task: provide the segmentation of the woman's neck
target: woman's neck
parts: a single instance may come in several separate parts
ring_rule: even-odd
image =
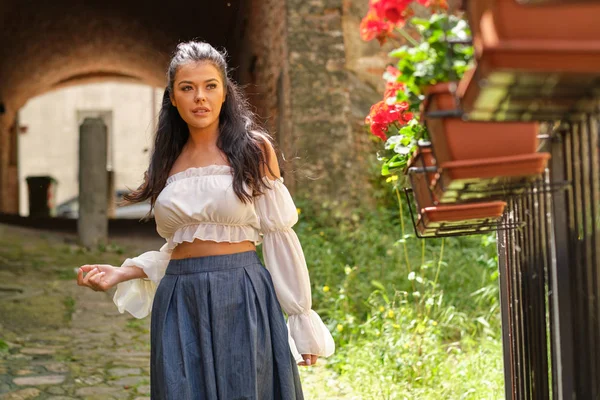
[[[216,124],[203,128],[197,128],[189,127],[190,134],[187,145],[190,149],[195,150],[204,150],[216,147],[217,140],[219,133],[219,127],[218,122]]]

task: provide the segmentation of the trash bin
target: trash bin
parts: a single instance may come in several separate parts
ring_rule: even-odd
[[[48,217],[55,216],[56,210],[56,192],[57,182],[52,176],[32,176],[25,178],[28,186],[29,208],[29,217]]]

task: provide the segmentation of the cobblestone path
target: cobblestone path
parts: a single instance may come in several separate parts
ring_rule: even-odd
[[[74,239],[69,236],[37,232],[0,225],[0,400],[40,399],[57,400],[83,399],[90,400],[125,399],[149,399],[149,318],[138,320],[126,314],[119,314],[112,301],[112,292],[98,293],[76,285],[74,269],[84,263],[108,263],[117,266],[125,257],[161,246],[161,241],[118,241],[121,247],[109,246],[102,252],[87,252],[72,243]],[[323,367],[324,361],[319,360],[321,365],[301,369],[306,400],[340,398],[332,374]]]

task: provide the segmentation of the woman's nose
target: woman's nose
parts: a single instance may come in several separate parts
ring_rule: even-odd
[[[200,102],[204,100],[204,95],[202,91],[197,91],[195,98],[195,102]]]

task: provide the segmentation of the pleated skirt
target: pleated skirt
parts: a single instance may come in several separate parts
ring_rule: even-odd
[[[289,347],[287,326],[273,287],[271,276],[254,250],[233,254],[171,260],[157,290],[153,304],[151,322],[151,400],[301,400],[303,395],[297,366]]]

